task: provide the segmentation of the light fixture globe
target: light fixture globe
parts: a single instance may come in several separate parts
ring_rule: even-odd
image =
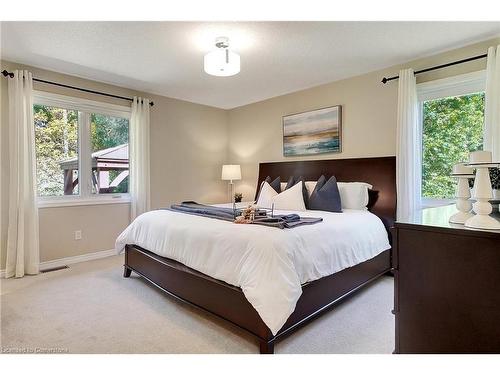
[[[215,43],[216,49],[204,56],[204,69],[207,74],[218,76],[231,76],[240,73],[240,55],[229,50],[229,43],[228,38],[222,37],[217,38]]]

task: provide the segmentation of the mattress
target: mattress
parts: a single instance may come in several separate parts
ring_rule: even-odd
[[[165,210],[154,210],[139,216],[116,239],[116,252],[122,252],[126,244],[137,245],[160,256],[170,258],[207,275],[241,288],[244,294],[273,334],[277,333],[294,310],[302,291],[301,285],[332,274],[370,259],[390,248],[387,232],[381,220],[375,215],[365,210],[346,210],[342,213],[309,210],[304,212],[276,211],[276,214],[296,213],[301,216],[322,217],[322,222],[290,229],[280,229],[250,224],[240,224]]]

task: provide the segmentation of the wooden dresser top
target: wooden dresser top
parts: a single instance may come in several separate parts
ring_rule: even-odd
[[[454,204],[445,206],[432,208],[428,208],[417,211],[410,217],[406,219],[396,221],[395,226],[397,228],[406,228],[420,230],[447,232],[458,234],[485,237],[496,237],[500,240],[500,230],[487,230],[468,228],[463,225],[449,223],[449,217],[458,211],[457,210]],[[491,215],[500,221],[500,214],[497,212]],[[499,252],[500,250],[500,242],[499,243]]]

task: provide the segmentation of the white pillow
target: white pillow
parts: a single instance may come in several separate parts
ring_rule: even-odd
[[[272,205],[272,198],[278,194],[274,189],[268,182],[264,181],[262,184],[257,203],[256,202],[257,206],[265,208],[270,208]]]
[[[339,182],[337,183],[339,190],[341,199],[342,209],[351,209],[366,210],[369,200],[368,189],[372,189],[372,185],[362,182]]]
[[[302,193],[302,184],[300,181],[292,187],[278,194],[266,181],[262,186],[259,198],[256,204],[258,207],[267,208],[271,208],[274,203],[274,209],[279,210],[305,211],[306,209]]]
[[[272,203],[274,203],[274,209],[279,210],[301,211],[305,211],[306,209],[303,196],[302,187],[302,181],[300,181],[290,188],[272,197]]]
[[[317,182],[318,181],[305,181],[306,190],[307,190],[309,197],[311,196],[316,186]]]

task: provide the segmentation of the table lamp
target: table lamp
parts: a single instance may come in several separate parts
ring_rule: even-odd
[[[231,198],[231,203],[234,203],[234,185],[233,181],[237,180],[241,180],[241,170],[240,165],[223,165],[222,168],[222,180],[230,181],[229,182]]]

